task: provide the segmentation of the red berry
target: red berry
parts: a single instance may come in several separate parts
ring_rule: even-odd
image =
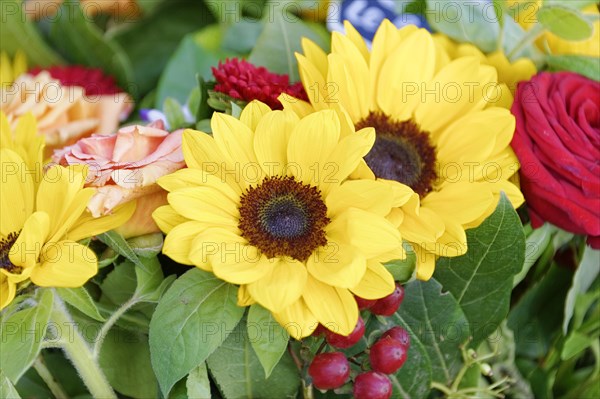
[[[328,330],[325,333],[326,339],[329,344],[337,348],[348,348],[352,346],[358,342],[363,336],[365,331],[365,327],[363,319],[359,315],[357,323],[353,331],[347,336],[340,335],[335,333]]]
[[[404,290],[402,286],[397,283],[395,290],[389,295],[385,297],[378,300],[374,305],[370,307],[370,311],[375,314],[380,315],[386,316],[390,316],[396,312],[400,305],[403,299],[404,295]]]
[[[374,305],[377,301],[378,300],[370,300],[355,296],[355,299],[360,310],[368,309],[369,308]]]
[[[338,388],[346,382],[350,373],[350,368],[349,363],[345,355],[340,352],[333,352],[329,353],[321,353],[314,358],[308,369],[308,373],[312,378],[314,386],[321,390],[325,390]]]
[[[389,399],[392,394],[392,385],[390,379],[385,375],[374,371],[370,371],[359,375],[355,378],[353,392],[355,399]]]
[[[401,342],[407,349],[410,345],[410,336],[408,332],[403,328],[399,326],[390,329],[385,332],[382,336],[382,338],[386,337],[388,336]]]
[[[372,369],[387,374],[393,374],[404,364],[407,358],[407,350],[406,346],[396,339],[389,337],[384,337],[377,341],[370,349],[369,357],[370,359]]]
[[[318,324],[317,328],[315,329],[311,335],[316,337],[321,335],[328,331],[322,324]]]

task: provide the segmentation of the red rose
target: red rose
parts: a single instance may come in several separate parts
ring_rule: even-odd
[[[516,118],[516,131],[511,144],[521,164],[521,187],[526,199],[533,227],[538,227],[547,221],[565,230],[578,234],[588,235],[588,243],[595,248],[600,248],[600,83],[571,72],[550,73],[544,72],[535,76],[528,82],[519,83],[512,111]]]

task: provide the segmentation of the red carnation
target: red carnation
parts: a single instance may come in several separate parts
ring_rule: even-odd
[[[44,70],[48,72],[52,78],[59,80],[63,86],[78,86],[84,88],[86,95],[90,96],[112,94],[124,92],[115,83],[112,77],[104,74],[102,70],[97,68],[89,68],[76,65],[71,66],[53,66],[49,68],[41,68],[37,67],[30,70],[29,73],[35,75]]]
[[[572,233],[588,235],[588,243],[595,248],[600,248],[600,83],[571,72],[550,73],[544,72],[535,76],[528,82],[519,83],[511,112],[516,116],[516,131],[511,144],[521,164],[521,187],[526,199],[533,227],[538,227],[546,221]]]
[[[296,98],[307,100],[306,94],[301,83],[297,83],[290,85],[288,75],[284,74],[277,74],[270,72],[265,67],[258,67],[244,60],[234,58],[232,59],[227,59],[225,63],[220,62],[217,68],[212,68],[213,75],[217,83],[214,89],[217,92],[223,93],[233,98],[247,102],[254,100],[258,100],[266,104],[272,109],[282,109],[282,105],[277,99],[281,93],[286,93]]]

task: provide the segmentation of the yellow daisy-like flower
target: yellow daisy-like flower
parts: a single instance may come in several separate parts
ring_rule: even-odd
[[[420,197],[392,210],[388,217],[398,226],[404,238],[413,244],[417,257],[417,277],[424,280],[431,278],[437,256],[456,256],[464,254],[467,248],[465,229],[479,225],[494,210],[503,190],[516,207],[523,202],[522,194],[508,179],[518,168],[517,159],[509,145],[514,132],[515,120],[507,109],[492,106],[497,86],[497,72],[495,68],[482,64],[477,57],[461,57],[451,61],[448,55],[440,55],[444,50],[435,44],[430,32],[411,26],[399,30],[386,20],[381,25],[373,40],[372,51],[368,50],[363,39],[350,24],[346,23],[346,35],[333,33],[331,54],[326,54],[311,41],[303,41],[304,55],[297,54],[301,78],[311,104],[284,96],[279,99],[286,107],[301,115],[317,110],[339,107],[346,109],[356,129],[375,127],[377,140],[365,160],[370,169],[362,166],[356,175],[403,183],[410,186]]]
[[[0,309],[6,307],[14,298],[19,284],[30,281],[39,286],[70,287],[77,287],[82,285],[97,272],[97,259],[93,251],[76,241],[107,231],[125,222],[133,213],[134,205],[125,207],[109,216],[95,219],[86,210],[87,202],[94,193],[94,188],[83,188],[86,174],[86,168],[53,166],[48,169],[40,182],[37,175],[31,172],[27,163],[17,152],[3,147],[0,151],[1,171],[0,200]]]
[[[6,88],[12,84],[16,79],[20,75],[26,72],[27,68],[27,60],[24,53],[20,50],[15,53],[14,60],[13,58],[12,63],[7,53],[3,51],[0,54],[0,88]]]
[[[347,178],[373,146],[376,134],[369,128],[356,132],[347,115],[330,110],[314,113],[303,118],[290,111],[271,111],[265,104],[254,101],[245,108],[239,120],[216,112],[211,121],[213,136],[191,130],[184,131],[183,150],[188,168],[158,179],[159,184],[168,191],[168,205],[155,210],[153,217],[166,236],[163,253],[180,263],[199,267],[230,283],[239,284],[238,305],[247,306],[256,302],[272,312],[277,321],[295,338],[308,337],[320,323],[341,334],[348,335],[357,324],[358,310],[353,294],[369,299],[383,298],[394,290],[394,279],[381,262],[405,257],[399,232],[386,218],[391,209],[409,200],[414,192],[404,185],[391,186],[371,179],[347,181]]]
[[[443,59],[440,64],[446,65],[452,60],[466,56],[473,56],[479,59],[482,65],[489,65],[497,69],[498,77],[498,81],[501,85],[500,90],[504,95],[502,100],[493,105],[502,106],[509,109],[512,106],[513,98],[518,82],[528,80],[538,72],[535,65],[529,58],[520,58],[514,62],[510,62],[501,50],[486,55],[475,46],[469,43],[459,43],[455,42],[446,36],[441,34],[433,35],[435,44],[444,50],[436,52],[442,59],[447,55],[449,59]],[[508,87],[511,95],[503,88]]]

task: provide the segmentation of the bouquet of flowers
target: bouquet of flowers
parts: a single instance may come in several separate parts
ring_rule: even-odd
[[[512,0],[444,1],[434,0],[226,1],[198,0],[2,0],[1,7],[0,118],[0,398],[8,398],[392,398],[600,398],[600,13],[596,1]]]

